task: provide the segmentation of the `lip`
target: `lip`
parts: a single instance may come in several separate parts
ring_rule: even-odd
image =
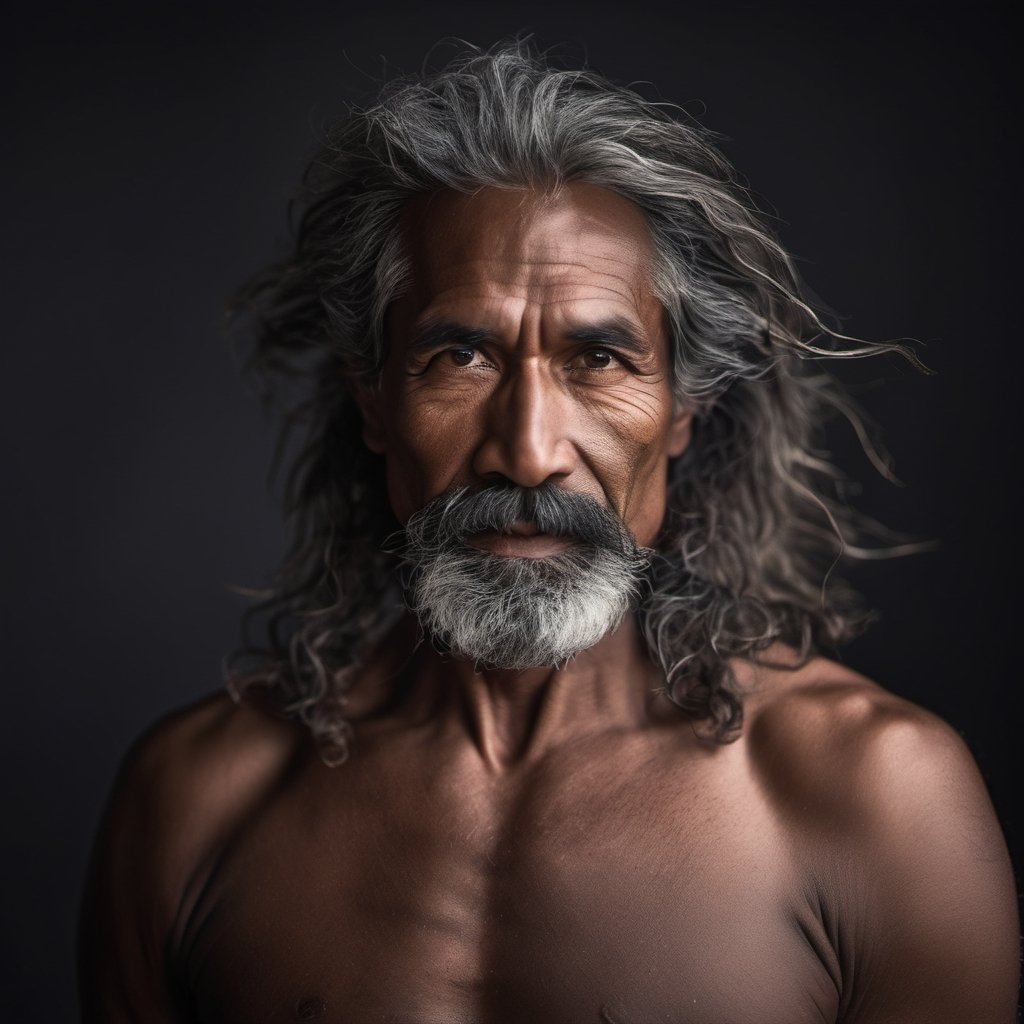
[[[511,526],[507,531],[503,531],[504,535],[524,537],[531,537],[540,535],[541,531],[535,522],[519,521]]]
[[[472,546],[491,554],[507,557],[526,557],[541,558],[564,552],[573,546],[572,538],[540,532],[535,523],[514,523],[507,532],[489,531],[471,535],[465,539]]]

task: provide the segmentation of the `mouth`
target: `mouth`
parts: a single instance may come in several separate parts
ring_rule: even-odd
[[[466,539],[470,545],[488,553],[504,557],[520,557],[541,558],[561,553],[572,547],[575,542],[571,537],[541,532],[535,523],[520,521],[501,531],[492,530],[469,535]]]

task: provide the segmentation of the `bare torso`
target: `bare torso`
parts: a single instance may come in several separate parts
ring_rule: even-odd
[[[677,710],[640,680],[646,713],[627,725],[595,729],[498,766],[481,752],[480,737],[443,707],[399,699],[363,718],[354,755],[343,767],[325,767],[302,729],[218,697],[175,719],[143,749],[141,770],[162,809],[145,844],[150,864],[136,884],[156,894],[145,920],[165,972],[167,1019],[215,1022],[289,1021],[502,1024],[514,1022],[800,1022],[868,1019],[879,966],[888,956],[879,907],[893,899],[867,850],[877,843],[911,844],[920,833],[884,838],[901,820],[864,823],[859,794],[850,789],[850,739],[861,752],[879,738],[914,729],[923,713],[832,663],[817,661],[798,671],[748,671],[747,725],[739,741],[724,745],[701,741]],[[971,839],[978,856],[999,853],[985,829]],[[1001,931],[1015,927],[1011,913],[990,908]],[[170,746],[186,768],[165,776]]]
[[[509,1022],[556,1020],[603,1021],[834,1020],[838,1004],[836,971],[816,890],[779,814],[754,779],[742,745],[708,750],[684,726],[673,733],[595,738],[508,777],[494,778],[471,751],[446,746],[429,734],[376,737],[371,751],[335,771],[306,758],[243,826],[207,877],[184,927],[177,956],[203,1021],[296,1020],[305,1008],[322,1006],[324,1021]]]

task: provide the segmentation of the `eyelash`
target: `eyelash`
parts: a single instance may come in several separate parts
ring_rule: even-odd
[[[633,369],[625,358],[611,348],[603,346],[594,346],[584,350],[577,354],[576,359],[581,358],[589,354],[597,352],[606,354],[625,369]],[[486,359],[486,355],[481,348],[470,345],[446,348],[434,357],[449,355],[459,352],[469,352],[482,355]],[[583,367],[578,369],[599,373],[614,367]],[[461,366],[455,365],[455,369],[472,369],[472,366]],[[494,366],[488,362],[487,366]]]

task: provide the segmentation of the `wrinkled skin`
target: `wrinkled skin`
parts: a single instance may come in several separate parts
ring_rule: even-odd
[[[355,692],[356,746],[349,764],[324,767],[303,729],[256,702],[215,697],[160,724],[139,742],[126,763],[101,830],[82,921],[83,1006],[88,1020],[516,1023],[527,1022],[1008,1022],[1013,1019],[1017,972],[1014,886],[1006,850],[978,772],[959,738],[942,722],[848,670],[819,658],[796,670],[735,664],[747,695],[745,732],[729,746],[704,743],[658,691],[662,680],[631,619],[562,669],[474,673],[472,664],[440,657],[406,620],[364,671]],[[512,191],[423,197],[407,213],[415,285],[389,312],[389,354],[381,388],[358,390],[368,446],[387,460],[390,497],[400,520],[452,485],[549,483],[586,493],[619,514],[642,544],[653,541],[664,515],[666,463],[689,443],[690,413],[672,402],[663,314],[650,288],[650,240],[641,214],[626,201],[593,186],[572,185],[553,198]],[[481,534],[472,542],[501,556],[543,557],[572,543],[521,525],[507,535]]]

